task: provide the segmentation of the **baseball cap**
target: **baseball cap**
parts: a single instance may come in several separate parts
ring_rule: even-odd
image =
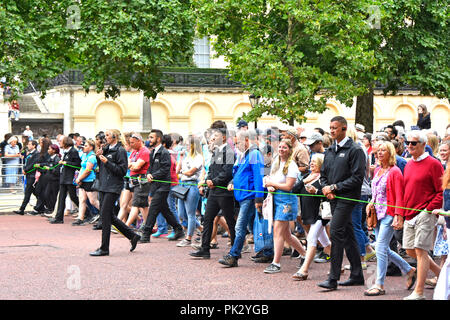
[[[237,125],[238,128],[245,127],[243,126],[248,126],[248,123],[244,120],[240,120]]]
[[[292,128],[290,128],[285,132],[288,134],[294,137],[295,137],[298,141],[299,137],[296,130]]]
[[[323,137],[320,133],[316,132],[312,132],[303,143],[306,145],[311,145],[317,141],[323,141]]]

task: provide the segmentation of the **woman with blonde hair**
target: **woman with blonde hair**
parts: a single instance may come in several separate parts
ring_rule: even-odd
[[[377,224],[374,229],[376,238],[377,276],[375,285],[363,293],[367,296],[376,296],[385,294],[384,285],[388,263],[391,261],[400,268],[403,273],[407,275],[407,279],[406,286],[408,290],[414,285],[416,278],[416,269],[411,266],[401,257],[397,253],[390,249],[389,245],[395,230],[401,229],[402,223],[402,219],[397,217],[403,217],[404,197],[403,198],[404,184],[403,176],[400,169],[396,165],[396,152],[392,143],[387,141],[378,141],[377,155],[380,166],[375,169],[374,176],[372,182],[372,201],[366,206],[366,211],[369,216],[370,210],[375,210],[377,218]]]
[[[293,146],[290,139],[282,139],[278,146],[278,155],[272,165],[270,176],[264,178],[264,183],[269,192],[273,192],[274,222],[273,232],[274,244],[274,257],[273,262],[263,271],[266,273],[276,273],[281,271],[280,261],[283,251],[285,241],[304,257],[306,252],[299,240],[292,234],[288,223],[296,219],[298,208],[298,204],[297,197],[291,193],[293,187],[299,174],[299,170],[297,164],[292,160]]]
[[[428,139],[427,143],[430,147],[434,156],[437,157],[439,157],[439,138],[434,134],[430,132],[431,133],[427,133],[427,137]]]
[[[331,244],[325,228],[330,220],[322,218],[319,213],[322,200],[326,201],[327,200],[320,197],[306,196],[302,196],[300,200],[303,223],[307,228],[307,250],[304,262],[298,267],[300,267],[297,273],[292,276],[294,280],[306,280],[308,276],[308,270],[314,258],[318,242],[320,242],[324,249],[318,261],[323,262],[328,262],[330,258],[331,248]],[[314,154],[311,159],[310,166],[311,174],[305,177],[305,178],[293,187],[293,193],[307,194],[308,193],[321,195],[320,174],[320,170],[322,166],[324,158],[324,154]]]

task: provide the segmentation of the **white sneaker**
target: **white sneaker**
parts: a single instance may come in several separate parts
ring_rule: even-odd
[[[426,298],[424,294],[420,295],[415,292],[412,293],[408,296],[402,299],[405,300],[426,300]]]
[[[275,265],[273,263],[269,265],[264,271],[264,273],[273,274],[273,273],[277,273],[281,271],[281,268],[280,267]]]
[[[191,246],[191,241],[187,240],[188,239],[184,239],[182,240],[179,242],[178,242],[176,246],[179,247],[186,247]]]

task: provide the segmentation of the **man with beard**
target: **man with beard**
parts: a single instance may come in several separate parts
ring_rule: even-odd
[[[170,183],[160,182],[161,181],[170,181],[171,156],[161,143],[163,135],[162,131],[157,129],[153,129],[149,136],[151,152],[150,157],[150,165],[147,174],[147,179],[150,184],[150,194],[152,194],[152,199],[150,204],[149,213],[145,223],[144,230],[140,242],[143,243],[149,243],[151,233],[156,221],[157,215],[162,213],[167,222],[172,226],[175,231],[175,236],[170,240],[177,240],[184,236],[184,232],[181,225],[176,220],[174,215],[170,210],[167,200],[170,190]]]

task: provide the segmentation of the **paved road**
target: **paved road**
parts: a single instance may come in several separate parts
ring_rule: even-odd
[[[386,295],[375,298],[366,297],[362,294],[366,287],[340,287],[337,291],[325,292],[316,284],[325,279],[328,271],[328,264],[313,264],[308,281],[296,282],[291,280],[291,275],[297,271],[298,260],[283,256],[281,273],[268,275],[263,273],[266,264],[256,264],[248,259],[254,253],[244,253],[238,268],[225,268],[216,261],[227,252],[226,239],[219,237],[219,249],[211,251],[212,255],[210,260],[196,260],[187,255],[193,249],[175,247],[176,242],[171,242],[165,239],[152,239],[151,244],[138,244],[135,252],[129,253],[129,241],[120,235],[112,234],[110,256],[106,257],[91,257],[87,254],[96,249],[100,243],[101,231],[92,230],[91,225],[76,227],[70,225],[74,218],[68,217],[63,225],[50,225],[44,217],[9,215],[0,215],[0,273],[1,277],[0,299],[49,300],[128,300],[285,300],[399,300],[411,293],[405,290],[405,277],[388,277],[386,283]],[[374,279],[375,263],[369,263],[369,269],[365,271],[366,285]],[[425,291],[427,298],[431,299],[433,291],[429,289]],[[342,278],[347,279],[348,271]]]

